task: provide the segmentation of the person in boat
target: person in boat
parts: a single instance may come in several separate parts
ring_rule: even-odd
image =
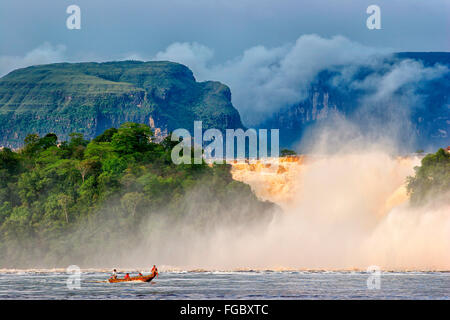
[[[154,265],[151,271],[151,274],[157,277],[158,275],[158,268],[157,270],[156,265]]]
[[[143,275],[140,271],[138,274],[139,277],[143,277]]]
[[[125,277],[123,278],[126,280],[130,280],[130,276],[129,273],[126,273]]]
[[[113,279],[117,279],[117,273],[116,269],[114,269],[111,277]]]

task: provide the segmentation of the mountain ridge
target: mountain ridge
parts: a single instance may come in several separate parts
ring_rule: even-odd
[[[91,139],[110,127],[118,127],[125,122],[135,122],[149,124],[157,135],[163,136],[174,129],[183,128],[192,131],[194,120],[201,120],[204,128],[230,129],[245,128],[238,111],[233,106],[229,87],[217,81],[197,82],[192,71],[182,64],[166,61],[128,61],[61,63],[33,66],[15,70],[0,79],[0,146],[16,148],[21,146],[27,133],[36,133],[43,135],[52,132],[65,141],[72,132],[83,133],[87,139]],[[441,78],[421,81],[412,89],[407,86],[398,88],[390,98],[363,108],[359,107],[372,92],[354,86],[359,80],[359,85],[371,77],[381,79],[404,61],[416,61],[425,68],[432,68],[440,64],[450,69],[450,52],[399,52],[390,56],[377,65],[358,66],[351,79],[341,87],[334,85],[333,81],[344,73],[342,66],[321,70],[309,86],[307,97],[299,103],[282,108],[256,127],[266,129],[273,128],[280,129],[280,146],[293,148],[313,125],[328,123],[333,126],[333,115],[340,114],[358,124],[363,131],[377,123],[381,128],[387,123],[396,128],[401,144],[411,151],[426,147],[435,148],[450,143],[450,72],[445,73]],[[416,100],[406,101],[413,94]],[[398,108],[399,104],[408,108]]]
[[[243,128],[239,113],[231,103],[231,90],[225,85],[216,81],[197,82],[191,70],[184,65],[167,61],[122,61],[114,62],[61,63],[35,66],[15,70],[0,78],[0,145],[8,147],[19,147],[27,134],[32,133],[45,134],[51,131],[65,140],[71,132],[81,132],[88,138],[92,138],[110,127],[116,127],[125,122],[137,122],[153,125],[154,130],[166,133],[178,128],[192,129],[194,120],[202,120],[204,128],[217,128],[221,130],[228,128]]]

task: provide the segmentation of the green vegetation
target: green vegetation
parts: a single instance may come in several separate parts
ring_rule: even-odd
[[[111,257],[110,263],[114,263],[120,242],[120,251],[133,246],[159,226],[152,223],[162,216],[173,222],[187,220],[200,232],[214,224],[233,224],[244,225],[270,218],[271,203],[258,201],[247,184],[232,180],[229,165],[174,165],[171,160],[171,150],[176,143],[167,138],[160,143],[152,143],[152,130],[146,125],[127,122],[117,128],[109,129],[89,142],[80,134],[71,134],[70,141],[59,143],[56,134],[48,134],[42,137],[32,133],[26,137],[24,147],[16,152],[6,148],[0,151],[0,267],[68,266],[74,261],[78,264],[89,263],[89,257],[100,254]]]
[[[21,147],[24,139],[29,132],[44,135],[49,132],[54,132],[61,139],[67,140],[71,132],[81,132],[87,139],[92,139],[108,128],[118,127],[125,122],[145,123],[169,131],[179,128],[191,129],[195,120],[201,120],[205,129],[212,128],[223,129],[243,128],[238,111],[231,104],[231,94],[228,87],[218,82],[196,82],[192,73],[185,65],[169,62],[156,62],[123,61],[102,63],[64,63],[34,66],[13,71],[0,79],[0,145],[14,148]]]
[[[432,197],[437,197],[450,193],[450,154],[441,148],[434,154],[429,154],[422,159],[420,167],[415,167],[415,177],[408,177],[407,189],[412,203],[415,204],[423,204]]]
[[[292,150],[288,149],[282,149],[280,153],[281,158],[282,157],[291,156],[295,156],[296,154],[296,152]]]

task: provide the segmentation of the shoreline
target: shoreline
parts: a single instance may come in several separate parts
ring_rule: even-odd
[[[163,266],[158,268],[160,272],[171,273],[290,273],[294,272],[303,273],[347,273],[351,274],[356,273],[369,273],[366,269],[355,268],[353,269],[312,269],[308,268],[304,269],[282,268],[250,268],[220,269],[188,268],[180,268]],[[39,273],[67,273],[67,268],[62,268],[0,268],[0,274],[6,274]],[[81,273],[110,273],[114,268],[118,270],[119,273],[130,272],[145,272],[146,268],[127,267],[123,268],[117,267],[112,267],[110,268],[80,268]],[[380,268],[380,272],[387,273],[450,273],[450,269],[386,269]]]

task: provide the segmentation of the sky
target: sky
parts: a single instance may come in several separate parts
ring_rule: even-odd
[[[320,70],[334,64],[360,62],[375,53],[379,54],[402,51],[450,51],[450,1],[446,0],[160,0],[51,0],[1,0],[0,5],[0,77],[19,67],[56,62],[103,61],[131,59],[142,60],[168,60],[182,63],[191,68],[198,80],[219,80],[231,87],[234,103],[246,123],[259,122],[258,118],[250,119],[257,109],[261,119],[285,105],[302,100],[303,90]],[[70,30],[65,26],[69,14],[65,10],[74,3],[81,9],[81,30]],[[366,25],[368,6],[379,5],[381,12],[381,30],[369,30]],[[413,74],[426,74],[421,65],[415,68]]]
[[[36,0],[1,0],[0,5],[0,55],[22,56],[46,42],[56,45],[65,45],[69,58],[117,58],[135,53],[148,56],[153,55],[175,42],[197,42],[214,49],[217,62],[233,58],[249,47],[260,45],[271,47],[294,41],[303,34],[317,34],[322,37],[343,36],[367,46],[376,47],[389,47],[396,51],[450,51],[449,27],[450,1],[444,0],[248,0],[129,0],[125,1],[111,0]],[[367,7],[373,3],[381,8],[382,30],[370,30],[366,27]],[[68,16],[65,9],[73,3],[81,8],[81,30],[68,30],[65,23]]]

